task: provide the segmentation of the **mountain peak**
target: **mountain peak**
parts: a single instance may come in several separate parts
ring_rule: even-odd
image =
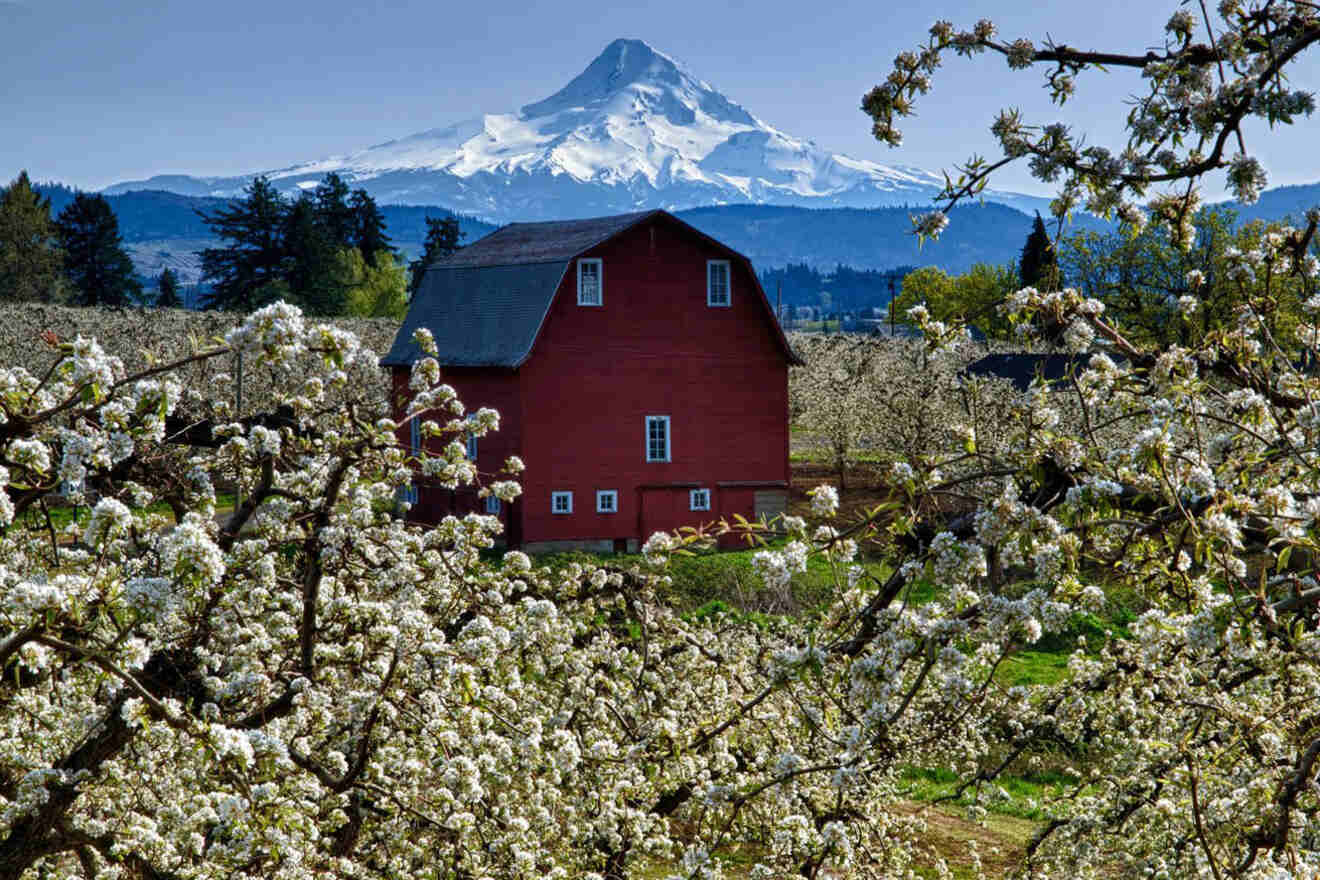
[[[640,39],[614,39],[563,89],[516,112],[487,114],[397,139],[347,155],[318,160],[265,173],[282,191],[294,193],[313,187],[332,170],[356,187],[362,186],[381,203],[434,204],[500,221],[596,216],[656,207],[676,208],[719,203],[757,203],[865,207],[926,201],[941,189],[944,178],[921,169],[881,165],[829,152],[809,140],[795,138],[758,119],[675,59]],[[176,189],[184,184],[209,194],[229,196],[241,191],[250,178],[184,181],[163,188]]]
[[[640,39],[619,38],[613,41],[576,77],[562,89],[544,100],[526,105],[520,110],[523,119],[533,119],[572,110],[596,110],[629,93],[651,92],[642,102],[677,124],[691,124],[693,111],[699,110],[720,121],[745,125],[755,125],[756,121],[747,111],[692,74],[684,65]]]

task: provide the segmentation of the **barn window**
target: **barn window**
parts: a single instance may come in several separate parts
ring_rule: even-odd
[[[501,501],[497,496],[491,495],[486,497],[485,502],[485,512],[489,515],[499,515],[501,511]]]
[[[570,491],[556,491],[552,493],[552,513],[557,514],[571,514],[573,511],[573,493]]]
[[[670,417],[666,415],[646,416],[646,461],[651,462],[667,462],[671,460],[670,435]]]
[[[599,490],[596,494],[596,509],[598,513],[616,513],[618,510],[618,494],[617,490]]]
[[[709,511],[711,506],[710,493],[710,489],[694,489],[690,491],[690,509],[694,511]]]
[[[578,264],[578,281],[577,304],[585,306],[603,306],[603,268],[601,259],[579,259]]]
[[[731,305],[730,286],[730,263],[726,260],[709,260],[707,264],[707,305],[714,307],[727,307]]]
[[[466,437],[465,456],[470,461],[476,461],[478,453],[478,437],[473,433],[468,433]],[[468,414],[466,421],[471,422],[475,420],[475,414]]]

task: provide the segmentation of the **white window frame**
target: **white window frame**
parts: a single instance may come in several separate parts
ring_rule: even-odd
[[[615,514],[619,510],[617,490],[598,490],[596,493],[596,512],[602,514]],[[608,506],[604,506],[604,502],[608,499]]]
[[[645,460],[649,463],[672,462],[672,440],[670,415],[649,415],[645,417],[644,430],[644,442]],[[664,424],[664,452],[663,457],[652,457],[651,428],[653,423]]]
[[[553,514],[560,515],[572,514],[573,510],[573,491],[552,491],[551,496],[551,510]],[[563,509],[560,508],[560,501],[564,501],[565,505]]]
[[[690,510],[695,511],[709,511],[711,508],[711,490],[707,488],[691,489],[689,493]]]
[[[577,261],[577,302],[578,306],[599,307],[603,306],[603,261],[598,258],[582,258]],[[585,298],[583,281],[584,275],[584,267],[591,265],[596,268],[596,279],[597,285],[595,301]]]
[[[492,494],[485,497],[485,513],[488,515],[494,515],[498,516],[501,512],[502,506],[500,498]]]
[[[708,260],[706,272],[707,290],[707,307],[731,307],[731,265],[729,260]],[[712,270],[717,266],[722,266],[724,270],[724,288],[722,301],[715,297],[715,292],[712,282]]]

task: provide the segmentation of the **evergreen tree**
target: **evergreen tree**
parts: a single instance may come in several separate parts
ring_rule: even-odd
[[[353,228],[351,244],[359,250],[366,263],[376,268],[378,256],[383,253],[393,255],[394,251],[393,245],[386,232],[386,224],[383,216],[373,198],[364,189],[357,189],[352,196],[350,206],[352,212]]]
[[[33,189],[27,173],[23,171],[8,187],[0,190],[0,301],[53,301],[60,286],[62,263],[57,234],[50,215],[50,204]]]
[[[198,213],[215,234],[228,243],[226,247],[206,249],[200,253],[204,280],[212,281],[212,287],[203,302],[205,308],[250,311],[281,296],[287,288],[284,282],[287,260],[283,239],[288,204],[266,178],[259,175],[245,191],[245,197],[230,207]]]
[[[290,300],[310,315],[329,316],[344,314],[346,290],[338,257],[341,250],[312,198],[305,196],[292,204],[286,216],[283,237],[287,261],[285,279]]]
[[[166,267],[159,277],[157,285],[158,291],[155,306],[159,308],[181,308],[183,303],[180,295],[177,274],[170,268]]]
[[[65,273],[73,288],[72,302],[85,306],[121,306],[135,303],[142,293],[142,286],[134,276],[134,269],[128,254],[124,251],[117,218],[106,199],[98,194],[78,193],[56,219],[55,225],[63,251]]]
[[[409,267],[411,275],[409,293],[410,299],[420,285],[426,267],[435,260],[452,254],[459,249],[462,234],[456,217],[435,218],[428,216],[424,219],[428,228],[424,246],[424,253],[419,259],[412,262]]]
[[[1061,281],[1056,252],[1038,212],[1032,229],[1023,248],[1019,265],[1019,273],[1023,286],[1031,286],[1044,291],[1057,290]]]
[[[314,194],[314,209],[335,247],[354,247],[355,227],[355,209],[349,203],[349,189],[337,173],[330,172],[316,188]]]

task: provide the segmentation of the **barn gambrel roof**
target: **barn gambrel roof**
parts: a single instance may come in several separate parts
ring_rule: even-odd
[[[746,258],[666,212],[657,210],[590,219],[510,224],[428,266],[389,353],[380,361],[383,366],[409,366],[423,355],[412,336],[420,326],[432,331],[442,366],[517,367],[529,358],[558,288],[575,258],[642,222],[661,216],[724,250],[746,265],[753,280],[757,277]],[[756,291],[790,362],[799,362],[770,311],[768,302],[756,279]]]

